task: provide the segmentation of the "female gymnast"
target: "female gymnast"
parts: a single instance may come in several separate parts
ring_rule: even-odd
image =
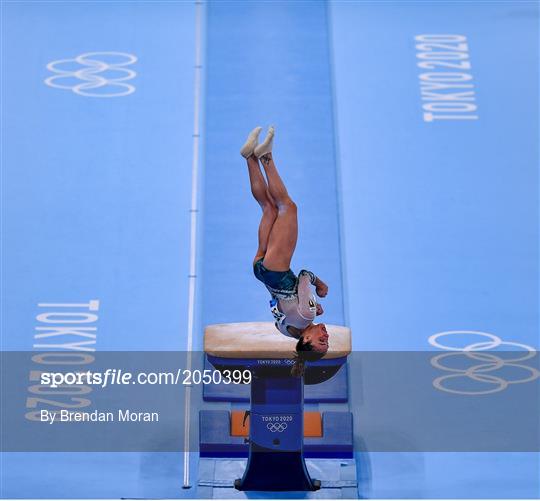
[[[322,305],[318,304],[311,291],[310,284],[314,285],[316,293],[319,297],[326,297],[328,290],[327,285],[310,271],[302,270],[297,277],[289,268],[296,245],[298,236],[297,207],[290,197],[273,161],[272,154],[274,128],[270,127],[266,137],[262,143],[258,145],[258,138],[262,127],[256,127],[249,135],[240,152],[247,161],[252,194],[261,207],[263,213],[258,230],[258,249],[253,262],[254,273],[257,279],[264,283],[271,295],[270,307],[278,330],[285,335],[299,339],[296,348],[296,360],[291,374],[298,376],[303,375],[305,362],[321,359],[328,350],[328,334],[324,323],[314,324],[315,316],[323,313]],[[266,180],[260,169],[259,159],[264,169]]]

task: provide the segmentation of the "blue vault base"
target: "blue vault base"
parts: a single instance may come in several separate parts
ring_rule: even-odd
[[[201,458],[199,464],[199,474],[197,496],[203,499],[245,499],[249,498],[268,499],[354,499],[358,498],[356,470],[356,462],[352,459],[306,459],[306,464],[311,477],[321,480],[321,489],[317,491],[264,492],[260,491],[238,491],[233,487],[234,480],[241,477],[246,469],[247,459],[211,458]]]

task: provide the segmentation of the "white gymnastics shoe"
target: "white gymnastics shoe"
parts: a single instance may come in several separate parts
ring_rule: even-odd
[[[256,147],[254,151],[255,157],[259,158],[263,156],[268,153],[272,152],[274,134],[275,130],[273,126],[270,126],[267,134],[263,142]]]
[[[258,137],[263,127],[258,126],[252,130],[249,134],[247,139],[245,143],[240,150],[240,154],[245,158],[249,158],[253,153],[255,148],[258,144]]]

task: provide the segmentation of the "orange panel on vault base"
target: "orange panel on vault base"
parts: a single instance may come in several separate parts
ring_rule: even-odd
[[[304,412],[304,437],[322,437],[322,420],[320,412]],[[247,437],[249,434],[249,416],[246,418],[244,426],[243,423],[245,414],[245,410],[231,411],[231,436]]]

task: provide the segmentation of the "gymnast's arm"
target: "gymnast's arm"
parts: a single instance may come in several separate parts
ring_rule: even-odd
[[[309,276],[310,283],[315,286],[318,297],[325,297],[328,291],[328,286],[319,278],[312,272],[304,269],[300,271],[300,275],[304,274]]]
[[[325,297],[328,292],[328,286],[318,277],[312,272],[307,270],[301,270],[300,274],[305,274],[309,276],[311,284],[315,286],[317,296],[321,297]]]
[[[325,297],[327,295],[328,291],[328,286],[321,280],[317,277],[313,285],[315,286],[317,296],[321,297]]]

